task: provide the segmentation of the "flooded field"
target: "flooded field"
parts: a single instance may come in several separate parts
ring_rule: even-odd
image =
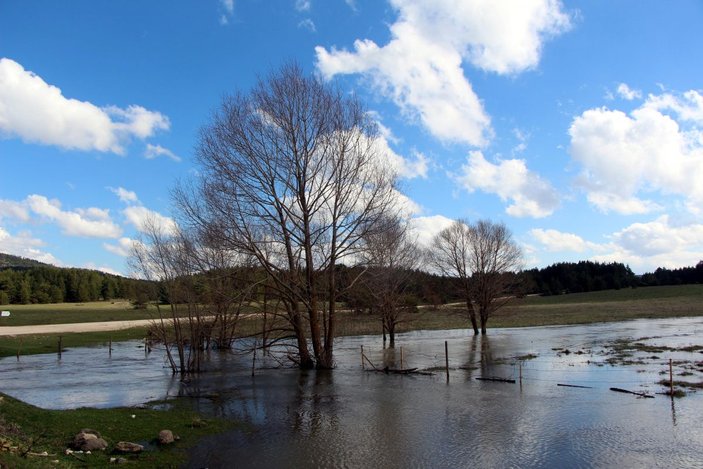
[[[211,353],[206,373],[186,384],[172,378],[159,351],[146,355],[138,342],[113,344],[112,358],[104,348],[65,351],[59,361],[56,354],[0,359],[0,391],[46,408],[133,405],[170,396],[186,395],[202,413],[249,422],[250,431],[235,431],[203,440],[191,455],[190,467],[252,467],[699,467],[703,466],[703,390],[694,392],[703,380],[703,317],[572,326],[489,330],[489,337],[475,337],[466,331],[421,331],[400,335],[395,349],[382,349],[379,336],[343,337],[336,342],[337,369],[330,372],[302,372],[292,369],[273,369],[280,364],[271,358],[259,359],[252,377],[252,355]],[[404,368],[415,368],[428,374],[395,375],[361,369],[361,346],[376,368],[399,368],[402,345]],[[673,362],[674,380],[686,396],[675,400],[660,394],[668,389],[669,359]],[[654,396],[648,399],[609,390],[614,387]],[[449,384],[445,372],[445,339],[449,350]],[[501,378],[516,382],[480,381],[475,378]]]

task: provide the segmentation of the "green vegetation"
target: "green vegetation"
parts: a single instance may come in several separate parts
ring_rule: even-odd
[[[233,421],[217,420],[204,420],[201,416],[189,409],[187,400],[175,400],[164,403],[152,403],[142,408],[91,409],[85,408],[73,410],[45,410],[29,405],[0,393],[0,467],[35,468],[102,467],[110,466],[110,457],[123,457],[129,461],[128,467],[177,467],[187,459],[187,449],[204,436],[222,432],[236,425]],[[106,451],[97,451],[92,454],[65,454],[73,438],[82,428],[90,428],[98,431],[109,445]],[[129,441],[144,445],[146,449],[139,455],[112,455],[112,449],[117,441]],[[156,441],[159,431],[167,428],[182,439],[167,447],[160,447]],[[38,456],[45,451],[49,456]]]
[[[683,285],[614,290],[544,297],[532,296],[518,300],[512,305],[498,312],[492,319],[496,327],[514,327],[579,324],[616,321],[641,318],[665,318],[703,315],[703,285]],[[95,320],[151,318],[154,310],[130,310],[126,303],[99,302],[82,305],[53,305],[49,308],[39,305],[26,305],[17,310],[13,307],[13,317],[0,319],[0,325],[10,325],[9,319],[15,320],[25,315],[20,324],[83,322]],[[405,321],[399,323],[397,332],[427,329],[431,330],[469,328],[465,307],[459,304],[438,307],[422,306],[416,312],[407,314]],[[56,352],[58,340],[56,335],[0,337],[0,356],[14,356],[20,347],[21,354]],[[145,328],[118,331],[75,334],[64,334],[62,340],[64,348],[105,344],[111,339],[115,341],[144,338],[146,332]],[[342,310],[338,312],[339,322],[337,331],[339,335],[381,334],[381,321],[377,315]],[[260,318],[254,316],[240,320],[238,328],[242,335],[253,334],[261,329]]]
[[[20,355],[28,355],[46,353],[58,353],[58,334],[46,335],[0,336],[0,357]],[[110,341],[116,342],[145,338],[147,331],[146,327],[111,331],[61,334],[62,351],[78,347],[103,345],[107,347]]]
[[[139,302],[156,299],[158,295],[155,283],[113,275],[94,270],[71,268],[60,268],[0,253],[0,305],[40,303],[83,302],[121,298],[129,298]]]
[[[0,326],[17,326],[47,324],[58,324],[88,322],[115,321],[150,319],[157,317],[156,307],[151,305],[143,309],[135,309],[128,300],[116,300],[114,301],[99,301],[80,303],[60,303],[15,305],[3,307],[11,312],[11,316],[7,318],[0,318]]]

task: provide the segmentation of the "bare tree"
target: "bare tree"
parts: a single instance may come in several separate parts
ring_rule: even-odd
[[[163,226],[153,219],[147,219],[142,228],[142,239],[133,243],[130,261],[134,270],[142,277],[160,283],[168,298],[168,313],[162,310],[161,305],[157,304],[158,317],[152,330],[156,335],[155,339],[164,344],[168,360],[174,373],[178,372],[183,375],[200,371],[201,359],[207,324],[204,318],[192,284],[192,245],[185,234],[179,230]]]
[[[335,265],[357,251],[360,241],[386,212],[394,201],[393,177],[378,160],[375,150],[376,127],[357,100],[342,94],[316,78],[305,76],[297,65],[288,65],[260,80],[250,93],[225,98],[209,124],[202,129],[197,154],[201,172],[196,198],[180,193],[179,204],[192,222],[216,236],[224,248],[250,256],[264,269],[280,295],[297,342],[298,362],[301,367],[332,368],[338,290]],[[313,353],[308,350],[308,337]]]
[[[422,252],[415,242],[409,235],[407,226],[399,216],[386,218],[377,230],[368,233],[364,239],[364,250],[361,256],[363,264],[368,270],[363,282],[363,286],[370,301],[369,307],[378,313],[381,319],[384,345],[388,333],[390,347],[394,347],[396,327],[407,318],[407,313],[415,307],[406,293],[408,282],[414,270],[420,267]]]
[[[470,321],[475,334],[479,333],[479,320],[482,334],[486,334],[487,323],[490,316],[510,301],[514,294],[513,289],[516,276],[512,275],[521,268],[522,252],[513,240],[510,232],[504,224],[481,220],[474,224],[459,219],[439,233],[434,240],[432,254],[433,263],[443,274],[458,277],[462,286]]]

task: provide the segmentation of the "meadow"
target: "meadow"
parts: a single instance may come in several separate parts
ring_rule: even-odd
[[[519,299],[491,317],[488,324],[489,328],[582,324],[617,321],[642,318],[662,318],[696,316],[703,316],[703,285],[681,285],[637,288],[548,296],[530,296]],[[74,323],[83,322],[152,319],[158,317],[156,306],[150,305],[148,309],[134,309],[128,301],[71,304],[17,305],[2,306],[12,312],[11,318],[0,318],[0,326]],[[437,307],[421,306],[415,312],[406,314],[397,331],[451,329],[468,328],[466,309],[460,302]],[[55,352],[58,346],[58,338],[54,335],[28,335],[24,336],[0,336],[0,356]],[[116,331],[62,334],[63,348],[108,344],[110,340],[115,341],[145,338],[146,327]],[[381,334],[381,323],[377,316],[345,310],[338,312],[338,336]],[[252,316],[241,320],[240,326],[243,334],[250,334],[260,329],[258,317]]]

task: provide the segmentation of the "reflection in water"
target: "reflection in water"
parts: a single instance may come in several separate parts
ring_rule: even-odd
[[[656,359],[636,356],[637,365],[615,367],[605,364],[604,345],[619,337],[653,337],[652,342],[686,345],[703,337],[703,319],[696,318],[664,321],[639,321],[602,325],[491,330],[488,337],[476,337],[464,331],[425,331],[398,335],[396,349],[383,349],[379,338],[370,336],[342,338],[336,342],[338,369],[328,372],[265,369],[275,362],[264,356],[255,376],[251,377],[251,357],[213,351],[207,362],[208,371],[186,383],[173,379],[156,352],[147,356],[132,343],[115,344],[111,360],[94,349],[67,350],[58,365],[55,355],[0,360],[0,390],[38,405],[59,408],[124,405],[175,395],[201,396],[191,400],[195,409],[208,415],[241,420],[254,428],[251,432],[234,431],[205,439],[191,452],[191,467],[231,467],[233,460],[243,467],[648,467],[699,467],[703,457],[703,395],[696,394],[674,401],[658,395],[655,399],[640,399],[608,391],[611,386],[655,392],[667,355]],[[443,370],[435,375],[404,376],[362,371],[358,356],[361,344],[372,362],[393,368],[400,366],[399,346],[403,345],[406,367]],[[523,363],[523,389],[514,384],[476,381],[474,377],[516,377],[515,357],[534,354],[537,358]],[[444,371],[444,340],[449,341],[451,380],[446,386]],[[584,384],[593,389],[556,387],[557,383]],[[673,359],[680,359],[684,352],[674,352]]]

